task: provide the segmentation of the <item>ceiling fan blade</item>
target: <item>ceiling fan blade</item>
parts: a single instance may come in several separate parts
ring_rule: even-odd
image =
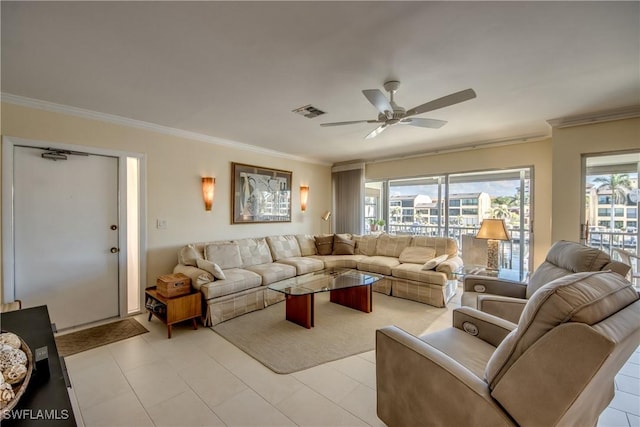
[[[356,121],[335,122],[329,123],[323,123],[319,125],[322,127],[339,126],[343,125],[347,125],[361,123],[378,123],[378,121],[376,120],[358,120]]]
[[[393,114],[393,108],[387,99],[381,91],[377,89],[371,89],[369,90],[363,90],[362,92],[372,105],[374,105],[379,112],[384,115],[388,118]]]
[[[422,118],[407,118],[398,122],[401,124],[427,128],[432,128],[436,129],[440,128],[445,125],[448,121],[434,119]]]
[[[375,129],[366,136],[365,139],[371,139],[376,137],[377,136],[389,127],[388,125],[384,124],[382,124],[382,125]]]
[[[406,116],[410,116],[442,108],[459,103],[475,98],[477,93],[472,89],[467,89],[437,99],[418,106],[411,109],[406,112]]]

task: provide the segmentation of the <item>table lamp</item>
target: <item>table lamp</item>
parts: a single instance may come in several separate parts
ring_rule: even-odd
[[[487,268],[490,269],[497,270],[499,266],[498,262],[499,248],[499,241],[506,241],[510,240],[509,232],[506,228],[506,225],[503,219],[484,219],[476,236],[479,239],[487,239]]]

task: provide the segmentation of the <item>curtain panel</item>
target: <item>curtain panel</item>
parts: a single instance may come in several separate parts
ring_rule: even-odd
[[[364,164],[358,163],[359,164],[336,166],[332,169],[333,203],[335,215],[333,220],[335,233],[342,233],[363,234],[364,196]]]

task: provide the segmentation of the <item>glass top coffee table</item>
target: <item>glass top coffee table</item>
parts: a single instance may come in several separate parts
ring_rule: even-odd
[[[372,285],[384,276],[342,268],[332,268],[299,276],[271,284],[267,288],[285,294],[286,306],[286,319],[301,326],[308,328],[314,327],[314,294],[322,292],[330,292],[330,301],[341,305],[368,313],[372,311]]]

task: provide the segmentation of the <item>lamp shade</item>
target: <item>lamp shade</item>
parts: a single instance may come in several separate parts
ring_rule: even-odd
[[[211,211],[214,197],[215,178],[211,177],[202,177],[202,189],[203,199],[205,206],[205,211]]]
[[[301,212],[305,212],[307,208],[307,203],[309,191],[309,186],[300,186],[300,194]]]
[[[510,240],[510,236],[505,223],[503,219],[484,219],[478,232],[475,238],[483,239],[500,240],[505,241]]]
[[[321,217],[322,220],[327,221],[331,216],[331,211],[326,211]]]

